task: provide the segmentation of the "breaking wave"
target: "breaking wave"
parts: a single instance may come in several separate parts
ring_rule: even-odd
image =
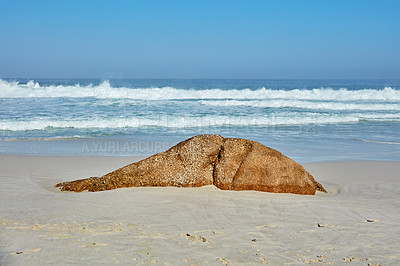
[[[220,126],[259,126],[264,127],[282,125],[326,124],[333,123],[347,123],[365,121],[393,121],[400,122],[400,118],[398,115],[386,114],[361,114],[339,115],[312,113],[303,114],[295,113],[287,113],[283,115],[263,116],[225,116],[209,115],[201,117],[192,116],[184,117],[170,116],[152,117],[110,118],[77,120],[63,120],[41,119],[25,121],[14,121],[16,120],[2,121],[0,124],[0,130],[16,131],[43,130],[51,128],[74,128],[78,129],[103,128],[141,128],[154,127],[177,128],[195,128]]]
[[[201,100],[200,103],[204,105],[224,107],[237,106],[244,106],[260,108],[290,108],[313,109],[336,110],[341,111],[345,110],[382,111],[400,111],[400,103],[364,103],[334,102],[323,102],[296,100],[249,100],[245,101],[233,100]]]
[[[232,100],[249,99],[275,99],[298,100],[320,100],[343,101],[355,101],[359,100],[374,101],[386,101],[393,102],[400,101],[400,90],[394,89],[390,87],[386,87],[380,90],[374,89],[350,90],[346,88],[336,90],[331,88],[301,89],[295,89],[289,90],[261,88],[256,90],[244,89],[220,89],[220,88],[201,90],[187,89],[179,89],[172,87],[133,88],[121,87],[114,87],[106,80],[96,86],[92,84],[85,86],[78,84],[69,86],[65,85],[53,85],[43,86],[33,80],[26,83],[15,82],[11,82],[0,79],[0,98],[67,97],[90,97],[103,99],[112,98],[136,99],[141,100],[202,99],[228,99]]]

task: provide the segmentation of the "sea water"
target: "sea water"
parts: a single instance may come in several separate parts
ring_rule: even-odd
[[[167,149],[180,141],[198,134],[220,134],[226,137],[239,137],[254,140],[276,149],[300,162],[335,160],[400,160],[400,80],[224,80],[155,79],[151,80],[125,79],[95,80],[83,79],[0,79],[0,154],[119,156],[150,155]]]

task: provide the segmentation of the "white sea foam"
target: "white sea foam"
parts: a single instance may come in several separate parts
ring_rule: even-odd
[[[384,144],[399,145],[400,145],[400,142],[388,141],[382,141],[372,140],[358,139],[354,139],[355,141],[366,142],[373,143]]]
[[[400,104],[394,103],[389,103],[385,104],[379,103],[365,103],[361,104],[359,103],[337,102],[318,102],[314,101],[292,100],[245,100],[247,101],[239,100],[201,100],[200,103],[204,105],[223,107],[238,106],[244,106],[260,108],[292,108],[311,109],[315,110],[319,109],[328,110],[358,110],[369,111],[367,110],[376,111],[381,110],[396,111],[400,111]]]
[[[337,90],[329,88],[281,90],[262,88],[256,90],[244,89],[209,89],[205,90],[183,89],[177,89],[172,87],[150,88],[140,88],[112,87],[108,81],[104,81],[98,85],[94,85],[82,86],[78,84],[71,86],[57,85],[43,86],[33,80],[25,84],[14,82],[10,82],[0,79],[0,98],[31,97],[91,97],[104,99],[111,98],[117,98],[147,100],[196,99],[232,99],[236,100],[245,99],[276,99],[299,100],[320,100],[347,101],[364,100],[398,102],[400,101],[400,90],[389,87],[379,90],[373,89],[353,90],[349,90],[345,88]]]
[[[136,128],[155,127],[178,128],[196,128],[216,126],[265,126],[288,125],[315,124],[342,123],[365,121],[395,121],[400,122],[400,116],[393,114],[359,114],[343,115],[331,114],[309,113],[304,114],[300,113],[289,112],[284,114],[265,116],[222,116],[210,115],[201,117],[199,116],[183,116],[179,117],[175,116],[144,117],[144,118],[137,117],[125,118],[102,118],[90,120],[59,120],[43,119],[24,121],[7,120],[0,122],[0,130],[20,131],[33,130],[44,130],[50,128],[78,128],[82,129],[95,128]]]

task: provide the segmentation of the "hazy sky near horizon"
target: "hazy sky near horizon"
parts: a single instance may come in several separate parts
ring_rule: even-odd
[[[107,1],[101,0],[35,1],[1,0],[0,8],[0,78],[22,77],[29,78],[216,78],[400,78],[400,0],[341,0],[269,1],[203,0],[187,1],[169,0]]]

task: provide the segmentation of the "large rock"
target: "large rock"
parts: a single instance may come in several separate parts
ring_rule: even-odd
[[[219,135],[198,135],[182,142],[164,152],[156,154],[143,160],[126,166],[100,177],[95,177],[57,184],[56,187],[60,187],[62,191],[71,191],[80,192],[85,190],[92,191],[108,190],[125,187],[154,186],[163,186],[196,187],[213,184],[220,189],[229,190],[254,190],[270,192],[304,194],[315,194],[316,190],[327,192],[303,167],[274,149],[269,148],[257,142],[244,139],[224,138]]]

